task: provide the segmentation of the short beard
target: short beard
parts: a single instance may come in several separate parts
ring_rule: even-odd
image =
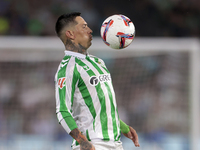
[[[76,45],[69,39],[67,39],[65,44],[66,50],[77,52],[82,54],[86,54],[87,48],[84,47],[80,44]]]

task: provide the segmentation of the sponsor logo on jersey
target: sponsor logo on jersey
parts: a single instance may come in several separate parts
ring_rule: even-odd
[[[94,86],[98,85],[99,82],[102,83],[111,81],[111,77],[110,74],[102,74],[104,75],[95,76],[91,76],[89,81],[90,85]]]
[[[58,81],[58,86],[61,90],[66,84],[66,77],[62,77],[64,78],[59,78]]]
[[[92,78],[91,76],[89,81],[92,86],[96,86],[99,82],[99,80],[96,76],[92,76]]]

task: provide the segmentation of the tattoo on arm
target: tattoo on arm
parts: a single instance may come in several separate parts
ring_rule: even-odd
[[[87,139],[80,131],[78,128],[76,128],[70,132],[70,134],[80,145],[82,149],[83,150],[88,150],[92,148],[92,145],[91,144]]]

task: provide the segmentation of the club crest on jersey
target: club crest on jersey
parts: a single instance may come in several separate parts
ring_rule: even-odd
[[[84,70],[87,71],[91,69],[87,66],[83,66]]]
[[[94,86],[98,85],[99,82],[102,83],[111,81],[111,77],[110,74],[101,74],[103,75],[95,76],[91,76],[89,80],[90,85]]]
[[[61,90],[66,84],[66,77],[62,77],[64,78],[59,78],[58,81],[58,86]]]

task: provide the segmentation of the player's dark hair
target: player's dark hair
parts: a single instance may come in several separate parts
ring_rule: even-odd
[[[63,28],[71,23],[76,23],[75,19],[76,17],[81,15],[81,13],[79,12],[71,12],[73,13],[64,14],[60,16],[57,20],[55,27],[55,28],[57,35],[58,36],[60,37],[61,32]]]

